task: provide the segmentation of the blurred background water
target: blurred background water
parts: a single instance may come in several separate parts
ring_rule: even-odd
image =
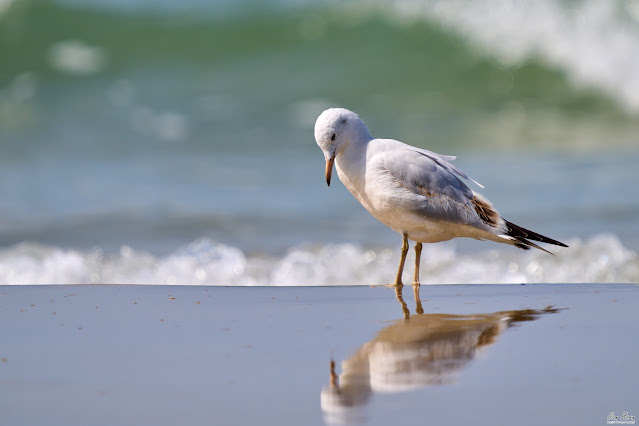
[[[444,154],[458,155],[457,165],[487,188],[482,191],[509,220],[572,245],[554,257],[493,244],[461,240],[426,247],[422,282],[512,282],[639,281],[639,74],[639,1],[497,1],[487,4],[471,1],[258,1],[34,0],[0,0],[0,283],[138,282],[142,283],[308,285],[374,284],[392,281],[399,253],[400,237],[371,218],[339,182],[327,189],[324,179],[324,159],[313,138],[314,119],[326,107],[341,106],[358,111],[376,137],[391,137]]]

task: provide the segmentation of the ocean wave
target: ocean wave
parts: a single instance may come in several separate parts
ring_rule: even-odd
[[[472,45],[480,49],[483,54],[496,58],[506,66],[520,66],[531,60],[539,60],[550,67],[561,70],[571,82],[581,87],[595,88],[609,96],[631,112],[639,112],[639,80],[633,76],[639,75],[639,57],[634,54],[639,43],[639,8],[636,2],[611,2],[595,0],[572,2],[561,0],[522,1],[502,0],[491,2],[488,8],[485,3],[468,0],[433,0],[429,1],[399,0],[392,2],[373,2],[401,20],[413,22],[417,19],[426,19],[462,36]]]
[[[0,251],[0,284],[71,284],[92,283],[139,284],[269,286],[319,286],[384,284],[392,281],[399,255],[399,250],[367,248],[352,244],[306,245],[292,248],[279,257],[249,256],[238,248],[201,238],[166,256],[158,256],[123,245],[118,253],[105,254],[100,248],[85,252],[25,242]],[[426,245],[422,251],[422,284],[487,283],[500,284],[516,283],[639,282],[639,255],[623,246],[618,237],[607,233],[584,240],[574,239],[568,242],[570,246],[553,256],[537,251],[524,252],[508,247],[491,249],[475,253],[460,253],[453,244]],[[411,267],[406,267],[404,282],[410,283]],[[406,265],[411,265],[410,254]]]
[[[302,13],[313,18],[304,20],[300,29],[303,33],[322,34],[325,23],[321,15],[326,9],[340,21],[361,22],[380,16],[387,17],[399,23],[412,23],[419,20],[442,27],[445,31],[461,36],[472,46],[479,49],[483,55],[495,58],[507,67],[519,66],[531,61],[539,61],[553,69],[561,70],[571,83],[581,87],[598,89],[631,112],[639,112],[639,80],[633,76],[639,75],[639,60],[635,53],[639,40],[639,7],[636,2],[619,2],[592,0],[573,1],[559,0],[522,1],[502,0],[491,2],[490,6],[471,0],[398,0],[392,1],[362,0],[344,5],[333,1],[276,1],[257,7],[251,2],[236,2],[224,1],[208,2],[193,0],[178,3],[165,1],[150,3],[142,1],[101,0],[90,5],[77,0],[57,0],[60,5],[136,14],[169,16],[177,14],[182,19],[214,19],[258,15],[263,19],[265,9],[272,14]]]
[[[420,141],[427,130],[431,141],[442,147],[506,146],[591,149],[606,146],[634,146],[639,126],[634,118],[639,108],[639,61],[633,51],[639,42],[639,11],[616,3],[595,7],[600,2],[547,0],[537,2],[497,1],[488,8],[465,0],[427,1],[288,2],[280,0],[258,8],[251,2],[161,2],[172,11],[165,14],[143,1],[100,0],[99,4],[68,0],[33,2],[15,1],[4,13],[0,37],[13,28],[39,28],[31,32],[16,31],[0,40],[5,79],[0,79],[0,125],[27,136],[17,149],[36,152],[32,145],[42,145],[39,130],[47,135],[51,125],[64,129],[47,143],[57,152],[85,134],[93,144],[129,154],[132,139],[206,149],[211,146],[211,134],[219,135],[215,140],[246,146],[258,133],[280,147],[298,142],[324,107],[342,104],[375,119],[379,130]],[[272,127],[286,126],[290,134],[271,134]],[[91,110],[78,109],[81,104],[92,104]],[[254,70],[262,70],[256,80]]]

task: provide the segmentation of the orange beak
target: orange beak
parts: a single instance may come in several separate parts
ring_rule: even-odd
[[[330,186],[331,179],[333,167],[335,159],[335,155],[333,154],[331,158],[326,160],[326,166],[325,173],[327,185]]]

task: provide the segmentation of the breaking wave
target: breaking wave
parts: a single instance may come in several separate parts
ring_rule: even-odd
[[[94,283],[195,285],[276,286],[319,286],[384,284],[392,281],[399,255],[399,250],[367,248],[351,244],[309,245],[292,248],[279,257],[249,256],[238,248],[218,243],[209,239],[199,239],[166,256],[156,256],[124,245],[116,254],[106,254],[100,249],[84,252],[30,243],[22,243],[0,251],[0,284],[71,284]],[[431,284],[478,283],[602,283],[639,282],[639,255],[625,247],[615,235],[603,234],[585,240],[575,239],[568,242],[570,247],[553,256],[537,251],[524,252],[505,247],[474,253],[460,253],[453,244],[425,245],[422,257],[422,283]],[[410,268],[406,267],[404,282],[410,284]],[[408,266],[412,261],[409,254]]]
[[[519,66],[534,58],[549,66],[562,71],[570,81],[579,86],[595,88],[613,98],[624,107],[633,112],[639,111],[639,62],[637,55],[632,54],[639,42],[639,7],[637,2],[621,2],[586,0],[576,2],[557,0],[523,1],[501,0],[490,3],[490,8],[483,3],[470,0],[433,0],[429,1],[399,0],[387,5],[392,13],[404,20],[426,19],[460,35],[487,55],[494,57],[507,66]]]

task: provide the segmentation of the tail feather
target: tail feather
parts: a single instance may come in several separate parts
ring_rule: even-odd
[[[507,228],[506,235],[510,237],[515,241],[514,245],[520,248],[527,250],[533,247],[551,254],[553,253],[528,240],[531,240],[551,244],[563,247],[568,247],[566,244],[526,229],[506,220],[505,221]]]

